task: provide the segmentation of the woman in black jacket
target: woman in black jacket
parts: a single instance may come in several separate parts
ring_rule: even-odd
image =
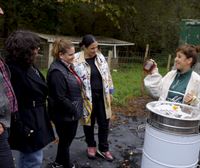
[[[65,168],[71,168],[76,166],[72,164],[70,162],[69,148],[75,136],[78,124],[78,120],[82,117],[83,111],[83,101],[81,95],[81,88],[82,84],[80,79],[77,75],[73,69],[73,64],[75,50],[74,46],[71,42],[62,39],[58,39],[53,43],[52,54],[55,59],[51,65],[48,72],[47,79],[49,90],[49,108],[51,111],[51,115],[52,119],[55,124],[56,130],[59,138],[59,142],[58,146],[56,159],[54,165],[61,165]]]
[[[38,69],[34,66],[34,62],[38,54],[39,46],[40,42],[38,36],[31,32],[27,31],[23,31],[19,30],[14,32],[7,38],[5,47],[9,55],[7,57],[7,62],[10,69],[11,75],[11,83],[15,92],[18,103],[18,112],[14,113],[11,123],[11,129],[10,142],[11,148],[20,151],[19,168],[37,168],[41,167],[43,159],[43,149],[46,145],[54,140],[54,135],[53,131],[46,108],[46,101],[48,90],[43,76]]]

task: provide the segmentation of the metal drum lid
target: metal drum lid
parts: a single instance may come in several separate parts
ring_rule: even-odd
[[[151,102],[146,105],[147,109],[151,111],[152,112],[165,117],[174,119],[183,120],[193,121],[200,120],[200,109],[196,107],[191,106],[184,104],[172,102],[164,101],[154,101],[152,102]]]
[[[193,134],[199,134],[200,118],[200,111],[198,108],[183,104],[170,102],[166,101],[155,101],[147,104],[146,106],[149,111],[149,114],[147,119],[147,123],[155,128],[159,129],[159,130],[174,134],[182,134],[186,135]]]

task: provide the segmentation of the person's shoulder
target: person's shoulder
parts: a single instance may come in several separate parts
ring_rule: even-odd
[[[196,79],[200,80],[200,76],[197,72],[193,71],[192,74],[192,76]]]
[[[99,51],[98,53],[97,51],[97,56],[101,58],[105,58],[105,56]]]
[[[60,61],[56,59],[57,60],[55,60],[51,63],[50,68],[56,66],[54,65],[60,64]]]
[[[173,73],[171,74],[177,73],[177,70],[172,70],[167,73]]]
[[[75,65],[76,65],[80,63],[85,62],[84,53],[84,51],[82,51],[75,53],[74,64]]]
[[[59,68],[56,68],[49,70],[47,74],[47,81],[49,81],[49,79],[55,80],[56,81],[60,79],[64,76],[62,72]]]
[[[74,62],[77,62],[80,58],[80,53],[82,52],[78,52],[74,54],[75,58],[74,57]]]
[[[176,76],[177,72],[177,70],[172,70],[168,72],[163,76],[163,79],[167,79],[168,80],[172,79]],[[161,75],[160,73],[159,75]]]
[[[174,75],[177,73],[177,70],[172,70],[166,73],[168,74],[165,75],[169,76]]]
[[[77,53],[76,51],[75,56],[79,56],[81,52],[81,51],[78,52]]]
[[[63,64],[60,60],[54,60],[50,66],[48,70],[48,72],[51,72],[56,70],[59,71],[63,71],[61,70],[66,69],[65,64],[64,66],[64,62]]]
[[[20,67],[17,63],[13,62],[7,62],[7,65],[9,69],[11,72],[11,73],[15,72],[16,73],[22,73],[23,71],[22,67]]]
[[[101,52],[97,52],[96,56],[97,54],[97,57],[96,58],[100,60],[102,60],[100,61],[105,63],[106,62],[106,58],[105,57]]]
[[[82,56],[84,56],[84,52],[82,51],[78,51],[80,52],[76,52],[75,55],[75,59],[77,59],[81,57]]]

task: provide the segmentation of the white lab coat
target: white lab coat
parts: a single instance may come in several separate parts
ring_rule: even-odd
[[[163,101],[166,100],[168,93],[168,91],[177,73],[177,71],[175,70],[171,70],[171,71],[167,73],[164,77],[161,76],[158,71],[152,74],[147,75],[144,80],[144,84],[149,94],[153,97]],[[197,73],[193,71],[185,92],[185,96],[188,93],[194,93],[197,98],[196,101],[192,102],[192,104],[191,105],[200,107],[200,77]]]

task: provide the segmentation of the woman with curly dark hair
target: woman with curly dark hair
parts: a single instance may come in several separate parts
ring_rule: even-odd
[[[39,51],[40,40],[38,36],[30,31],[19,30],[12,33],[7,39],[5,45],[5,49],[8,51],[7,62],[11,72],[11,82],[17,98],[18,104],[18,111],[12,119],[11,124],[11,129],[10,142],[11,148],[20,151],[19,164],[19,168],[37,168],[41,167],[43,158],[43,153],[42,149],[49,143],[54,140],[54,134],[50,122],[46,109],[47,87],[45,80],[43,76],[39,70],[35,67],[34,63]]]

